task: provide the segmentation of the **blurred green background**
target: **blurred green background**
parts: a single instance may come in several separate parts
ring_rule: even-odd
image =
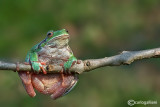
[[[69,1],[61,0],[0,0],[0,59],[6,61],[24,61],[27,51],[35,44],[36,44],[45,38],[47,31],[51,29],[56,30],[64,28],[68,30],[71,36],[70,46],[76,56],[80,59],[100,58],[115,55],[124,50],[140,50],[160,47],[159,46],[160,40],[160,0],[83,0],[67,0]],[[128,66],[110,67],[99,68],[91,72],[80,75],[80,80],[76,87],[67,95],[55,101],[48,96],[37,93],[36,98],[30,98],[26,93],[17,74],[9,71],[0,71],[0,107],[16,107],[20,106],[27,107],[36,107],[34,106],[43,107],[43,106],[50,107],[99,107],[124,107],[128,106],[126,102],[130,99],[147,101],[148,100],[153,100],[159,103],[156,105],[148,105],[151,107],[160,107],[160,61],[157,57],[156,59],[149,59],[138,61]],[[135,105],[135,107],[140,107],[145,105]]]

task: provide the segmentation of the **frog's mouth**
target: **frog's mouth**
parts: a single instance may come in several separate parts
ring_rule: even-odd
[[[49,40],[48,43],[52,43],[57,40],[62,40],[69,39],[69,35],[65,35],[67,34],[63,35],[60,35]]]
[[[53,39],[53,40],[64,39],[69,39],[69,35],[60,35],[54,38]]]
[[[61,42],[61,44],[65,44],[68,43],[69,37],[71,36],[64,34],[66,35],[60,35],[56,37],[53,38],[47,42],[48,47],[49,46],[53,46],[60,42]],[[62,41],[63,41],[64,42],[62,42]]]

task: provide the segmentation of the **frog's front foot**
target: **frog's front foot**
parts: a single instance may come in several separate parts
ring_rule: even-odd
[[[46,65],[45,62],[33,61],[31,62],[32,68],[34,71],[34,72],[38,74],[42,69],[43,74],[47,74],[46,70],[44,69],[43,65]]]
[[[77,63],[77,60],[72,61],[74,60],[72,60],[70,61],[65,62],[62,66],[63,68],[63,73],[67,74],[71,74],[70,69],[73,65]]]

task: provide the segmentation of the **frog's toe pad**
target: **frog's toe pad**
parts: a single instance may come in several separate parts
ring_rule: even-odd
[[[73,63],[72,61],[67,61],[69,62],[65,62],[64,65],[64,70],[69,70],[71,67]]]
[[[41,69],[42,65],[38,62],[32,62],[32,69],[33,69],[35,73],[39,73]]]
[[[35,73],[39,73],[40,71],[40,67],[39,66],[35,66],[33,67],[32,67]]]

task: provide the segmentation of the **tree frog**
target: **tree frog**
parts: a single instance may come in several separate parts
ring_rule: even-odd
[[[51,98],[55,99],[60,97],[66,94],[72,90],[72,89],[76,84],[78,80],[78,74],[72,73],[67,72],[70,67],[76,63],[77,63],[77,60],[73,53],[68,44],[70,35],[69,34],[67,30],[63,29],[62,30],[54,31],[52,30],[48,32],[46,38],[39,43],[33,46],[29,52],[27,54],[25,61],[26,62],[30,64],[31,64],[32,68],[34,71],[33,73],[29,72],[22,72],[24,71],[18,72],[18,73],[27,92],[29,96],[34,97],[36,94],[34,90],[34,88],[40,92],[44,94],[48,94],[51,95]],[[59,73],[55,74],[50,74],[46,72],[43,66],[43,65],[50,64],[59,65],[63,66],[64,70]]]

